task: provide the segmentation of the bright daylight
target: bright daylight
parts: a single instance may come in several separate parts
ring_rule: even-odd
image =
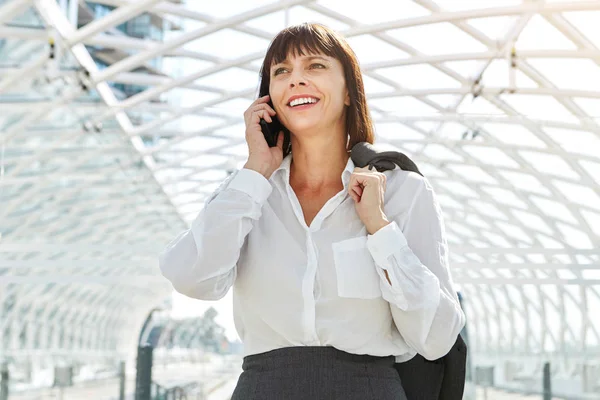
[[[600,400],[600,0],[93,0],[0,0],[0,400],[522,400]]]

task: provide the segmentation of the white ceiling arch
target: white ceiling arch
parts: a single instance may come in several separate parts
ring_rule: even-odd
[[[0,250],[4,285],[35,279],[31,271],[42,266],[74,281],[90,276],[107,285],[112,273],[96,277],[91,269],[76,270],[80,257],[66,245],[101,246],[97,256],[132,265],[130,275],[156,276],[144,263],[153,262],[146,249],[164,245],[198,214],[205,198],[246,158],[242,113],[256,95],[260,62],[272,36],[287,25],[307,21],[322,22],[345,34],[360,59],[379,144],[397,147],[412,157],[435,187],[444,211],[455,280],[460,286],[474,331],[472,345],[479,355],[511,358],[517,353],[536,359],[568,356],[584,364],[600,355],[600,323],[593,316],[600,308],[600,37],[595,26],[600,17],[600,1],[498,1],[438,0],[346,2],[331,0],[188,2],[114,0],[80,1],[77,10],[64,1],[0,1],[0,144],[2,148]],[[124,36],[116,27],[145,12],[170,28],[161,40]],[[114,11],[77,29],[70,21],[96,3],[115,7]],[[100,48],[118,58],[100,70],[94,62]],[[118,84],[134,84],[146,89],[128,97],[118,90]],[[29,252],[10,248],[36,243]]]

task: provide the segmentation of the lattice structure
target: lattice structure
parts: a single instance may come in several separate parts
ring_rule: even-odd
[[[149,0],[29,1],[0,1],[0,142],[3,168],[0,182],[1,336],[13,355],[26,348],[19,340],[25,314],[39,324],[38,314],[49,315],[43,324],[75,325],[83,320],[60,309],[51,318],[53,304],[92,304],[92,297],[107,307],[125,299],[142,320],[149,301],[169,292],[155,274],[153,255],[199,213],[204,200],[233,169],[240,166],[247,156],[242,113],[257,94],[259,64],[272,36],[287,25],[308,21],[322,22],[344,33],[359,56],[380,145],[397,146],[412,157],[435,187],[444,210],[454,276],[463,293],[469,321],[472,354],[487,362],[511,361],[505,372],[507,378],[536,373],[537,363],[550,358],[556,375],[578,380],[591,392],[600,350],[600,66],[600,1],[436,0],[350,2],[333,0],[186,2]],[[116,26],[143,16],[166,32],[161,41],[121,34]],[[116,8],[99,19],[84,18],[96,4]],[[131,290],[128,282],[145,282]],[[33,348],[48,349],[34,341]],[[55,278],[54,288],[44,284]]]

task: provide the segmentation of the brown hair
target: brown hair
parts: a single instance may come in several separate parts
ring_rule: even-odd
[[[313,23],[304,23],[299,25],[291,26],[283,30],[273,39],[265,56],[260,72],[260,80],[259,97],[269,94],[270,76],[270,69],[272,65],[284,61],[291,52],[297,56],[307,53],[314,54],[321,53],[339,60],[343,67],[345,80],[350,100],[350,104],[346,114],[346,127],[349,138],[347,150],[351,150],[356,143],[363,142],[374,143],[374,137],[373,126],[366,100],[362,75],[357,57],[343,36],[331,29],[321,24]],[[285,134],[289,136],[289,131],[284,127]],[[284,149],[285,154],[289,153],[290,149]]]

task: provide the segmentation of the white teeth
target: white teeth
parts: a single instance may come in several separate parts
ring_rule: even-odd
[[[317,101],[317,99],[313,98],[298,98],[290,102],[290,106],[295,107],[293,106],[300,105],[310,103],[316,103]]]

